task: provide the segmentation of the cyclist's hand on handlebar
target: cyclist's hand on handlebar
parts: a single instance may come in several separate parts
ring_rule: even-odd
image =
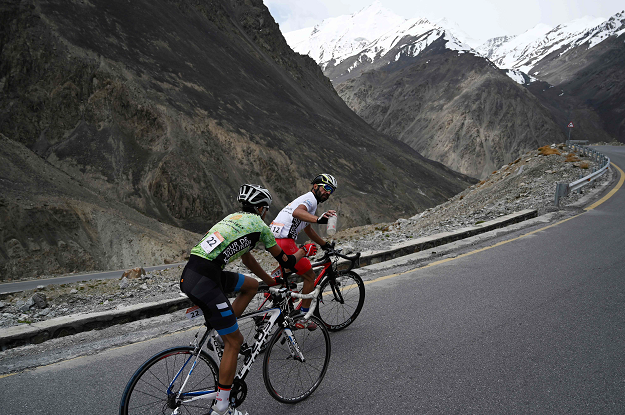
[[[335,245],[336,244],[332,243],[326,241],[326,243],[325,244],[320,246],[322,250],[327,251],[333,249]]]
[[[299,248],[304,249],[306,257],[308,257],[315,256],[317,252],[317,248],[315,244],[311,243],[309,243],[304,245],[303,245]]]
[[[282,277],[278,277],[274,278],[275,283],[271,286],[280,285],[284,285],[284,281]]]

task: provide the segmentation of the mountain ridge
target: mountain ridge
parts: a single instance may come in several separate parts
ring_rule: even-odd
[[[422,156],[408,146],[375,131],[347,107],[313,60],[292,52],[262,1],[199,0],[144,1],[100,0],[69,2],[58,0],[28,0],[0,5],[0,51],[0,76],[3,94],[0,98],[0,133],[19,146],[5,146],[4,161],[16,156],[10,152],[29,152],[29,166],[12,182],[0,180],[1,200],[0,215],[12,224],[0,231],[0,276],[71,271],[81,262],[86,269],[117,269],[181,259],[199,233],[237,207],[237,188],[244,182],[260,183],[271,191],[277,207],[309,189],[311,177],[325,170],[339,179],[339,189],[326,207],[339,209],[343,226],[376,222],[417,212],[436,205],[469,185],[474,181]],[[45,241],[55,265],[36,267],[29,261]],[[71,183],[58,189],[39,173],[45,168],[54,170],[53,177],[68,177]],[[38,233],[51,209],[69,219],[53,223],[45,233]],[[106,225],[112,221],[102,211],[116,215],[113,235]],[[41,221],[31,222],[28,212],[42,211]],[[61,203],[53,207],[46,199],[56,192]],[[180,227],[180,240],[166,237]],[[367,198],[367,209],[362,208],[363,193]],[[84,208],[87,196],[94,207]],[[130,249],[122,242],[132,240]],[[151,229],[143,231],[138,222]]]
[[[623,140],[622,124],[617,115],[623,106],[623,100],[618,98],[620,87],[601,84],[597,77],[617,77],[619,57],[602,57],[598,51],[609,49],[606,45],[625,31],[618,13],[609,19],[584,18],[552,28],[546,25],[538,25],[521,35],[489,39],[482,48],[474,49],[454,36],[454,24],[438,25],[424,19],[405,20],[345,59],[318,62],[341,96],[360,116],[377,129],[409,144],[422,154],[470,176],[482,178],[489,174],[489,169],[514,159],[523,152],[562,138],[568,131],[566,126],[573,120],[577,126],[574,134],[595,141],[612,141],[611,133]],[[456,70],[445,65],[461,54],[472,55],[484,60],[479,74],[472,72],[473,64],[461,59],[467,66],[467,73],[458,72],[452,80],[439,75],[452,73]],[[446,52],[449,57],[438,61],[440,74],[429,71],[421,72],[423,79],[407,76],[404,80],[400,75],[411,65],[421,68],[430,63],[426,55]],[[480,122],[489,102],[501,102],[494,113],[506,116],[500,119],[502,126]],[[592,82],[576,83],[573,79],[584,73],[586,67],[594,73]],[[591,67],[607,60],[616,62],[601,74]],[[494,73],[499,71],[532,95],[521,92]],[[506,130],[500,143],[489,149],[488,138],[500,133]],[[466,107],[444,114],[436,113],[444,107],[450,112],[455,102],[463,102]],[[506,90],[513,104],[502,102],[496,95]],[[496,82],[481,82],[483,74],[489,70]],[[426,85],[430,90],[441,89],[439,98],[433,93],[421,94]],[[611,94],[590,91],[591,88],[618,91]],[[478,87],[489,87],[479,95],[471,93]],[[319,24],[317,36],[322,37],[323,24]],[[411,88],[405,85],[408,77],[414,84]],[[442,96],[447,96],[447,103],[438,102]],[[325,46],[331,51],[334,46],[330,43]],[[579,61],[570,58],[574,55],[580,56]],[[596,51],[584,53],[586,47]],[[380,72],[378,77],[369,72]],[[373,3],[382,9],[381,3]],[[348,34],[350,28],[342,28]],[[458,127],[449,129],[450,124]],[[525,129],[516,126],[525,125]]]

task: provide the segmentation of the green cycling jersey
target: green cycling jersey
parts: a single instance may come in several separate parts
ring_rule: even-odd
[[[227,264],[239,258],[256,246],[258,242],[262,242],[267,249],[272,247],[277,244],[274,236],[270,229],[257,214],[242,212],[238,212],[229,215],[211,228],[191,251],[191,255],[196,255],[219,264],[223,268]]]

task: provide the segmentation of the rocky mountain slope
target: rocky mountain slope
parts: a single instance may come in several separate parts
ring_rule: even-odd
[[[549,112],[535,98],[470,47],[455,37],[448,24],[444,27],[423,19],[407,19],[358,50],[351,48],[349,57],[343,47],[339,56],[331,42],[324,49],[333,53],[332,60],[319,62],[325,73],[333,82],[338,93],[353,110],[376,129],[408,144],[426,157],[440,162],[452,169],[476,178],[484,178],[499,166],[513,160],[526,151],[564,138]],[[362,14],[388,14],[380,3],[375,2],[368,8],[351,16],[351,20],[362,21]],[[330,40],[333,28],[322,23],[316,27],[314,36]],[[352,31],[345,28],[340,38],[343,43],[347,42]]]
[[[127,267],[137,257],[147,266],[178,257],[197,235],[171,229],[177,226],[193,232],[204,232],[207,226],[236,208],[236,191],[242,182],[258,182],[271,189],[276,206],[281,206],[308,189],[310,179],[323,170],[336,175],[341,186],[328,208],[340,209],[344,226],[377,222],[426,210],[472,184],[472,180],[424,157],[406,145],[375,131],[345,105],[312,59],[293,53],[261,0],[160,0],[152,1],[92,0],[86,1],[28,0],[0,3],[0,132],[3,136],[3,174],[1,180],[0,279],[66,271]],[[40,262],[38,251],[57,259]]]
[[[23,145],[0,135],[0,254],[0,280],[37,277],[41,276],[99,269],[120,269],[132,264],[145,266],[155,264],[181,262],[187,257],[191,247],[201,235],[154,220],[111,198],[103,197],[70,176],[43,160]]]
[[[486,179],[468,188],[442,204],[409,218],[402,218],[389,222],[343,229],[331,237],[346,253],[388,249],[392,245],[416,238],[467,227],[525,209],[537,209],[539,215],[558,211],[554,205],[554,182],[571,182],[577,180],[581,174],[585,175],[596,165],[594,160],[571,151],[563,145],[554,145],[530,151],[511,163],[501,166]],[[104,311],[134,304],[179,297],[180,293],[178,282],[182,269],[178,267],[143,274],[135,273],[134,278],[86,281],[72,284],[52,285],[7,296],[0,300],[0,328],[48,319],[80,312]],[[265,270],[272,271],[277,265],[276,261],[263,251],[255,251],[255,255]],[[584,195],[575,192],[560,201],[560,210],[574,209],[573,205]],[[607,172],[595,184],[598,188],[612,180],[612,172]],[[249,274],[247,269],[239,262],[228,265],[228,269]],[[587,186],[583,194],[592,192]]]
[[[592,18],[579,19],[553,28],[541,24],[519,36],[495,38],[474,49],[462,41],[467,35],[454,33],[454,25],[435,24],[425,19],[400,20],[396,15],[392,20],[380,3],[374,2],[371,6],[353,15],[335,18],[343,22],[342,26],[327,25],[325,21],[315,27],[308,40],[298,35],[291,46],[314,57],[349,106],[375,128],[407,143],[425,156],[473,177],[484,178],[496,166],[514,159],[525,151],[564,137],[568,134],[567,125],[574,121],[574,138],[601,141],[621,140],[623,118],[618,116],[623,110],[622,76],[623,34],[622,12],[607,20]],[[354,36],[368,31],[360,23],[375,12],[388,25],[397,20],[402,21],[375,39],[367,38],[368,44],[354,42]],[[519,85],[514,86],[500,74],[505,74]],[[497,74],[496,68],[508,69]],[[449,56],[445,60],[434,56]],[[337,44],[351,46],[337,48]]]
[[[565,138],[553,121],[551,115],[534,96],[484,59],[471,53],[460,53],[444,46],[447,42],[442,36],[414,57],[406,57],[335,86],[339,94],[351,108],[376,129],[405,142],[425,156],[472,177],[484,178],[500,166],[510,162],[528,150],[542,146],[557,137],[562,142]]]
[[[622,114],[625,110],[625,74],[622,70],[625,66],[625,12],[620,12],[600,25],[588,31],[585,37],[574,44],[566,45],[537,62],[530,70],[539,79],[545,82],[559,94],[557,98],[553,94],[543,94],[544,87],[531,90],[541,101],[555,109],[554,114],[558,111],[567,114],[558,116],[560,125],[565,125],[572,121],[579,127],[588,131],[573,131],[580,138],[609,141],[613,139],[625,143],[625,119]],[[601,138],[598,131],[604,132],[607,137]]]
[[[521,70],[531,75],[538,83],[527,83],[528,88],[554,115],[559,125],[563,127],[574,121],[576,138],[594,141],[617,139],[625,143],[625,129],[622,115],[625,105],[623,85],[625,81],[622,70],[625,63],[625,11],[616,14],[607,20],[591,18],[580,19],[560,25],[555,28],[537,27],[519,36],[491,42],[476,49],[500,67]]]

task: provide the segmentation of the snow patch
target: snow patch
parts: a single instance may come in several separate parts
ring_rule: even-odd
[[[537,79],[519,70],[507,70],[505,71],[506,75],[519,84],[524,85],[528,84],[532,82],[535,82]],[[529,78],[529,80],[525,79]]]

